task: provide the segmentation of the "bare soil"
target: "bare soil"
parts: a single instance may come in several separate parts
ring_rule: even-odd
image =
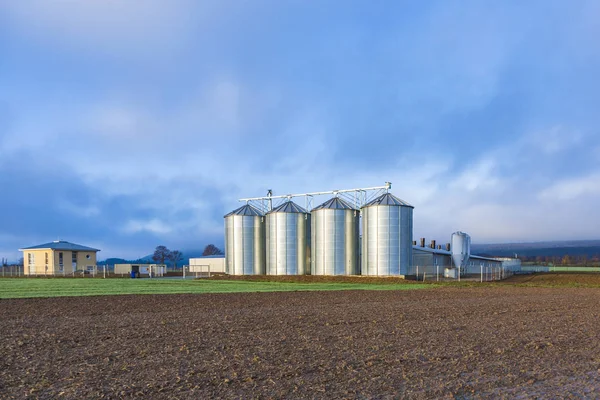
[[[566,273],[562,272],[556,273],[552,272],[550,273],[542,273],[526,275],[515,275],[503,281],[503,283],[512,284],[518,284],[534,286],[570,286],[574,287],[579,286],[600,286],[600,273]]]
[[[546,288],[498,286],[474,288],[448,287],[410,291],[299,292],[191,295],[160,295],[0,300],[0,397],[5,398],[271,398],[515,398],[600,397],[600,288]]]

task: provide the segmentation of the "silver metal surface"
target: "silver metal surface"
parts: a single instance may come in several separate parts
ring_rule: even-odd
[[[343,200],[338,198],[333,198],[312,210],[311,251],[311,275],[356,275],[360,273],[359,264],[359,211]]]
[[[451,239],[451,249],[453,262],[455,267],[460,267],[463,271],[467,266],[469,261],[470,255],[470,251],[471,239],[469,235],[465,233],[459,231],[452,234]]]
[[[226,255],[225,268],[227,274],[236,275],[256,275],[265,274],[265,218],[261,212],[249,205],[245,205],[225,216],[225,251]]]
[[[310,242],[311,216],[301,207],[292,202],[287,201],[266,214],[266,274],[271,275],[304,275],[310,273]]]
[[[361,209],[362,215],[362,258],[361,271],[362,275],[381,276],[407,275],[412,262],[413,206],[388,193],[381,196],[367,204]]]

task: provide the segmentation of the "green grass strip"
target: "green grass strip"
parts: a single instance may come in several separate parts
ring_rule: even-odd
[[[146,279],[113,279],[23,278],[0,278],[0,299],[21,298],[92,296],[106,295],[147,294],[188,294],[217,293],[268,292],[293,291],[321,291],[344,290],[406,290],[432,288],[430,284],[371,284],[349,283],[299,283],[204,280]]]

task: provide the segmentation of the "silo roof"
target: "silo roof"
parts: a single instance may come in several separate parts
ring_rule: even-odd
[[[299,206],[295,203],[291,201],[287,201],[268,212],[269,213],[283,212],[284,213],[308,213],[305,209]]]
[[[415,207],[408,203],[389,193],[386,193],[373,200],[363,206],[364,207],[383,205],[400,206],[405,206],[413,208]]]
[[[248,204],[245,205],[225,215],[224,217],[227,217],[232,215],[251,216],[264,216],[264,213],[252,206]]]
[[[314,208],[313,209],[312,211],[323,209],[341,209],[345,210],[347,209],[351,210],[355,210],[355,208],[344,200],[336,197],[335,197],[331,199]]]

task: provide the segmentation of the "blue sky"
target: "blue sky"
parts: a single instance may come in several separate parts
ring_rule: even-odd
[[[455,230],[469,231],[475,243],[600,238],[600,40],[600,1],[305,1],[79,0],[0,0],[0,256],[16,260],[19,248],[59,238],[102,249],[100,257],[136,257],[148,254],[159,244],[184,250],[203,248],[207,243],[223,244],[223,214],[237,207],[239,197],[264,195],[267,187],[279,194],[393,184],[392,192],[415,206],[414,236],[446,241]]]

